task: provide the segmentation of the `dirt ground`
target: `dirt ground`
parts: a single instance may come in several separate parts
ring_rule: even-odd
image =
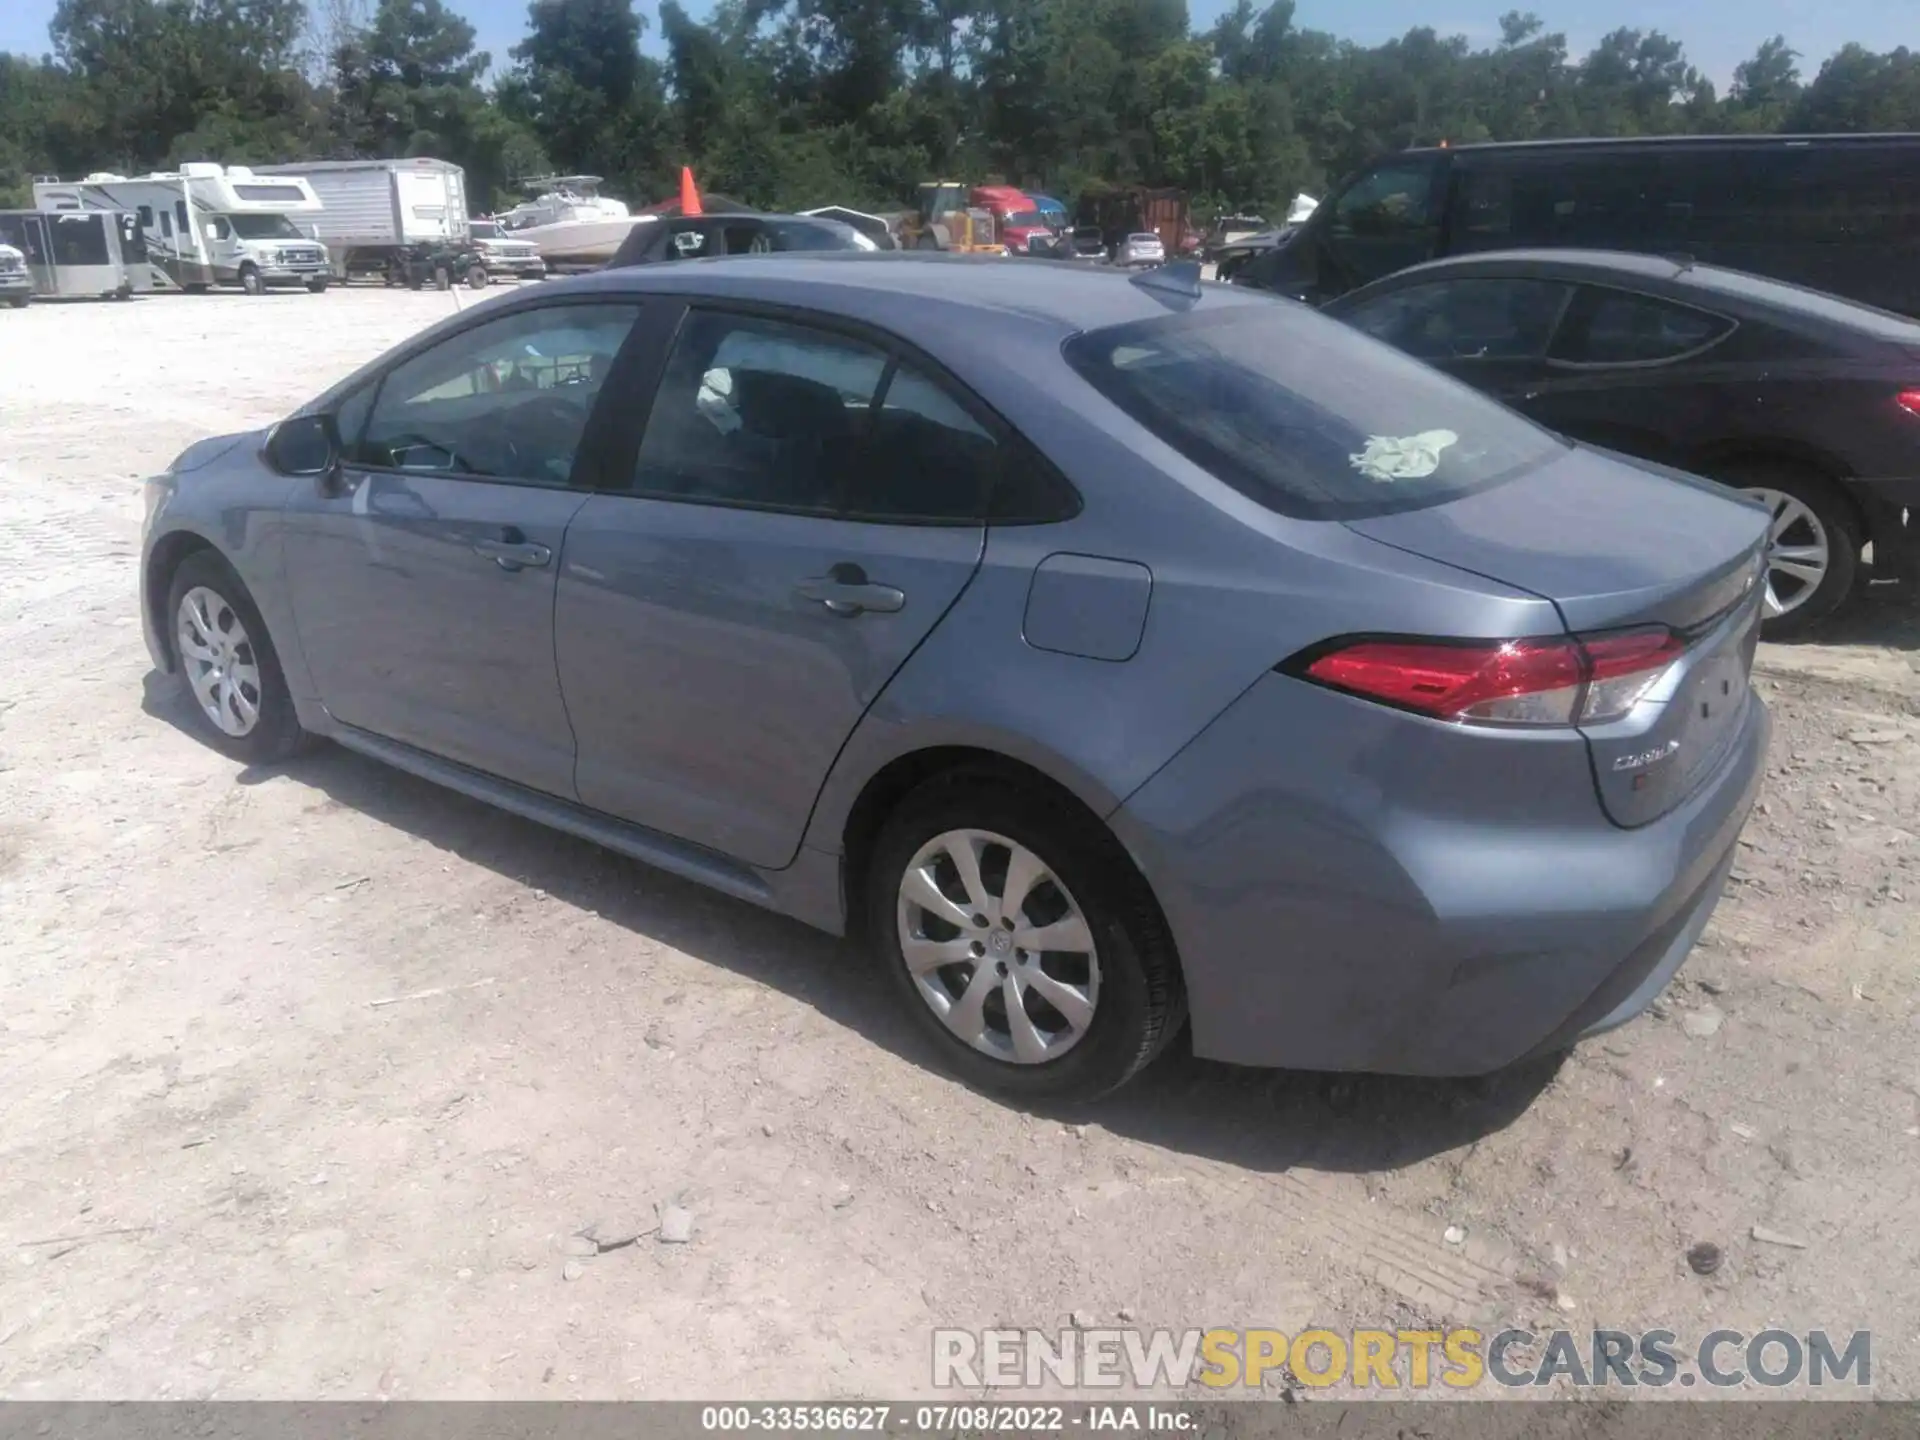
[[[276,773],[244,772],[192,738],[145,658],[134,606],[140,478],[201,435],[263,423],[470,295],[343,292],[38,307],[0,315],[0,1387],[4,1397],[798,1397],[926,1395],[932,1326],[1098,1322],[1172,1326],[1533,1322],[1580,1327],[1871,1329],[1877,1392],[1920,1396],[1920,610],[1873,596],[1817,645],[1763,648],[1760,681],[1778,720],[1769,785],[1717,920],[1657,1013],[1554,1064],[1465,1084],[1248,1072],[1172,1055],[1123,1095],[1079,1115],[1034,1114],[973,1094],[938,1074],[861,959],[832,940],[331,748]],[[570,1258],[568,1237],[596,1224],[613,1240],[650,1229],[667,1203],[692,1214],[692,1238]],[[1717,1273],[1694,1275],[1684,1254],[1698,1240],[1723,1247]]]

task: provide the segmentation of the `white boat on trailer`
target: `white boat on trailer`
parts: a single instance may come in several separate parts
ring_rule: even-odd
[[[507,237],[535,244],[549,267],[560,269],[593,268],[609,262],[635,224],[652,221],[657,217],[632,215],[624,202],[599,194],[602,177],[579,175],[544,177],[523,182],[529,189],[538,191],[535,197],[496,217]]]

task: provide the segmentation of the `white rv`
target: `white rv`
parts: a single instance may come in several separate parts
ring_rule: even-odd
[[[257,295],[270,286],[302,285],[315,292],[325,290],[330,275],[327,252],[294,218],[311,221],[322,209],[311,187],[302,178],[259,175],[247,168],[190,161],[178,171],[132,177],[95,173],[78,182],[35,181],[35,206],[44,211],[115,210],[137,215],[155,288],[203,291],[213,285],[231,284]]]
[[[259,175],[298,177],[311,187],[323,207],[314,222],[316,235],[328,248],[334,278],[344,280],[353,274],[388,274],[415,247],[464,246],[470,239],[463,170],[458,165],[424,156],[414,159],[318,161],[255,167]]]

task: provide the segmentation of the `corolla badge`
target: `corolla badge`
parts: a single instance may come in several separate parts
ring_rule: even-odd
[[[1641,770],[1669,758],[1679,750],[1680,742],[1676,739],[1654,748],[1621,756],[1615,759],[1611,767],[1614,772],[1624,772]]]

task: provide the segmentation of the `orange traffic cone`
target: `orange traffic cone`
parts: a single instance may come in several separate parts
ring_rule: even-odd
[[[703,213],[700,200],[691,169],[687,166],[683,166],[680,184],[680,206],[683,216],[698,216]]]

